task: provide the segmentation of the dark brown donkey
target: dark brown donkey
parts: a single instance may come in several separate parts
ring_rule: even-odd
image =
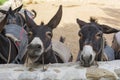
[[[27,48],[28,42],[28,38],[27,33],[24,29],[24,28],[18,25],[14,24],[10,24],[6,25],[8,18],[9,14],[9,10],[6,14],[5,18],[0,22],[0,64],[11,63],[23,64],[25,61],[25,57],[26,59],[25,53]],[[6,36],[6,34],[10,34],[14,36],[15,37],[20,40],[20,42],[16,42],[10,37]]]
[[[6,23],[8,25],[8,24],[15,24],[24,28],[27,32],[29,32],[29,28],[26,26],[25,15],[24,15],[24,11],[26,10],[27,14],[30,18],[34,19],[36,17],[36,12],[33,9],[32,12],[25,9],[22,9],[23,5],[20,6],[13,10],[12,10],[11,6],[10,9],[7,11],[6,10],[0,10],[1,13],[3,13],[3,14],[8,14],[7,23]],[[20,41],[12,35],[7,33],[6,36],[10,37],[15,40],[14,41]],[[32,12],[34,12],[32,13]],[[33,13],[35,13],[33,14]],[[9,13],[9,14],[8,13]]]
[[[81,30],[80,30],[78,34],[80,38],[79,40],[79,44],[80,50],[78,56],[77,61],[80,61],[83,66],[88,67],[92,65],[93,64],[95,63],[93,62],[104,60],[112,60],[116,59],[114,57],[114,50],[106,44],[106,42],[103,36],[103,33],[108,34],[118,32],[118,30],[110,27],[106,25],[98,24],[96,20],[97,19],[91,18],[90,19],[90,23],[85,22],[81,20],[77,19],[77,23],[79,24]]]
[[[34,63],[46,64],[51,63],[62,63],[72,61],[72,54],[71,54],[69,49],[66,47],[65,46],[63,43],[59,42],[56,42],[58,43],[52,41],[53,31],[54,28],[56,28],[60,21],[62,16],[62,6],[60,6],[59,9],[55,15],[48,23],[49,24],[44,25],[44,23],[40,24],[42,25],[38,25],[31,19],[30,19],[25,10],[25,13],[27,26],[30,28],[31,32],[31,39],[30,43],[31,42],[28,46],[28,54],[30,58],[33,62]]]

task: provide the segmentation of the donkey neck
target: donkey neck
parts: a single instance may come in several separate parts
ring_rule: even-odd
[[[46,52],[45,51],[41,57],[41,64],[42,62],[42,58],[44,55],[44,64],[55,63],[63,63],[63,61],[57,54],[56,56],[57,52],[56,52],[51,48],[51,49]]]
[[[104,53],[104,49],[107,44],[105,38],[104,37],[100,38],[102,39],[100,45],[101,43],[100,49],[97,54],[95,58],[96,61],[101,61],[102,60],[102,56]]]
[[[2,54],[2,56],[4,56],[4,58],[8,59],[9,53],[11,54],[11,57],[10,57],[10,62],[13,61],[17,54],[14,54],[14,53],[17,53],[17,50],[16,47],[15,47],[14,42],[12,40],[0,34],[0,46],[1,48],[0,48],[0,54]],[[1,62],[6,63],[4,60]],[[10,50],[11,52],[9,52]],[[11,46],[11,48],[10,47]],[[12,54],[11,53],[12,53]],[[0,58],[1,58],[1,57]]]
[[[56,62],[55,58],[55,54],[53,52],[52,48],[50,49],[46,52],[43,53],[42,57],[44,57],[44,60],[45,64],[54,63]]]
[[[9,43],[8,39],[4,36],[0,34],[0,54],[6,58],[7,60],[7,56],[5,55],[8,55],[9,47]],[[1,57],[0,56],[0,58],[1,58]]]

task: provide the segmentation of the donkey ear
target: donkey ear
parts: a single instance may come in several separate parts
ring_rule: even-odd
[[[53,18],[51,19],[47,25],[49,27],[53,29],[56,28],[60,21],[62,17],[62,6],[61,4],[57,12]]]
[[[22,9],[23,5],[23,4],[17,8],[13,11],[14,13],[18,12]]]
[[[7,11],[3,10],[0,10],[1,13],[6,14],[7,14]]]
[[[2,10],[0,10],[1,13],[6,14],[11,13],[9,14],[13,13],[12,9],[13,8],[9,7],[8,11]]]
[[[77,18],[76,21],[79,25],[80,29],[81,28],[86,24],[87,24],[87,23]]]
[[[110,27],[106,25],[100,25],[103,30],[103,33],[107,34],[119,32],[120,30],[118,30],[114,28]]]
[[[26,9],[24,12],[26,20],[27,26],[30,28],[34,28],[32,27],[37,26],[35,22],[29,17],[26,11]]]
[[[10,7],[8,11],[8,12],[10,15],[14,15],[14,10],[13,12],[12,7]]]
[[[1,33],[5,25],[6,25],[8,15],[7,13],[5,17],[0,23],[0,33]]]

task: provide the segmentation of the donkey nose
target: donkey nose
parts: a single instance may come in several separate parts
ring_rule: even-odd
[[[29,44],[28,47],[28,49],[41,49],[42,48],[40,44]]]
[[[37,49],[41,49],[41,45],[40,44],[36,44],[35,47]]]
[[[89,57],[87,54],[87,56],[81,55],[81,59],[83,63],[81,63],[85,66],[83,67],[89,67],[90,65],[90,63],[92,59],[92,55],[90,53]]]
[[[85,60],[91,61],[92,59],[92,55],[91,54],[88,56],[84,56],[82,53],[81,58],[83,61],[87,61]]]

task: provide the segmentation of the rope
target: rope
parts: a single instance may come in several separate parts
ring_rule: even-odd
[[[101,46],[101,47],[97,54],[101,54],[99,53],[102,52],[101,60],[104,61],[108,60],[108,58],[106,54],[104,52],[105,40],[104,39],[106,38],[102,37]]]
[[[44,63],[44,53],[42,56],[42,61],[43,67],[43,71],[46,71]]]
[[[105,38],[102,38],[102,57],[103,59],[101,60],[106,61],[108,60],[108,58],[104,51],[105,42]]]
[[[9,42],[9,53],[8,57],[7,64],[10,62],[11,52],[11,43],[9,39],[7,38]]]
[[[44,52],[46,52],[51,49],[52,45],[52,43],[50,43],[50,45],[46,48]]]
[[[0,56],[6,63],[7,61],[7,60],[0,52]]]
[[[28,67],[28,58],[29,60],[28,52],[26,52],[26,62],[25,60],[26,64],[25,66]]]
[[[43,70],[44,71],[46,71],[44,64],[44,55],[43,53],[42,58]],[[52,46],[52,42],[48,47],[44,52],[46,52],[51,49]],[[53,50],[52,52],[57,63],[58,63],[58,61],[56,57],[55,53],[53,53]]]
[[[52,43],[50,43],[50,44],[46,50],[43,52],[46,52],[51,49],[52,49]],[[56,57],[55,52],[54,54],[52,50],[52,52],[53,54],[57,63],[58,63],[58,61]]]
[[[102,40],[101,43],[102,45],[99,51],[98,50],[98,55],[101,51],[102,49],[102,54],[104,52],[103,48],[104,50],[104,41],[102,36]]]
[[[9,42],[10,46],[9,44],[9,50],[8,61],[0,52],[0,56],[6,63],[7,61],[7,65],[10,61],[10,59],[11,53],[10,55],[11,49],[11,43],[9,39],[7,38]]]
[[[104,45],[104,39],[102,37],[102,48],[101,46],[102,50],[102,55],[101,59],[103,61],[105,60],[103,59],[102,58],[106,57],[103,55],[105,55],[104,52],[104,47],[105,43]]]
[[[52,50],[52,52],[56,61],[57,64],[58,62],[57,58],[55,54],[55,52],[54,54]]]

